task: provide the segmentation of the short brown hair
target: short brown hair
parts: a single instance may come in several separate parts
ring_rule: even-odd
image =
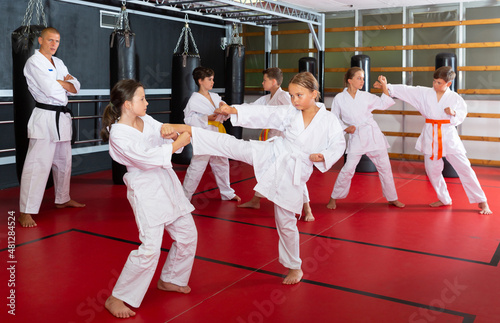
[[[193,76],[193,78],[197,86],[201,86],[199,84],[199,80],[201,79],[203,80],[204,78],[214,76],[214,71],[210,68],[199,66],[194,69],[192,74]]]
[[[435,79],[441,79],[445,81],[446,83],[450,82],[454,80],[456,76],[456,74],[450,66],[444,66],[435,70],[433,77]]]
[[[272,67],[264,70],[262,71],[263,75],[268,75],[266,76],[270,79],[273,79],[277,81],[278,86],[282,86],[281,85],[283,81],[283,74],[281,70],[277,67]]]

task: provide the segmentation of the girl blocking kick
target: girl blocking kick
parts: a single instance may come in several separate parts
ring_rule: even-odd
[[[336,209],[336,200],[344,198],[348,195],[356,167],[363,154],[367,155],[376,167],[381,182],[383,194],[390,204],[401,208],[405,206],[398,199],[387,149],[389,144],[374,119],[372,110],[385,110],[396,102],[388,95],[386,77],[378,77],[383,90],[382,97],[361,90],[364,84],[364,71],[358,67],[352,67],[346,72],[344,79],[345,89],[334,98],[331,110],[340,120],[345,132],[349,134],[348,138],[347,159],[336,180],[327,208]]]
[[[305,72],[294,75],[288,87],[293,106],[276,106],[271,109],[267,106],[251,105],[222,106],[215,112],[230,116],[233,125],[251,128],[270,128],[282,131],[285,137],[276,137],[267,141],[246,141],[237,139],[231,136],[185,125],[171,125],[175,132],[190,132],[192,136],[193,155],[212,155],[226,157],[253,165],[257,183],[253,189],[274,203],[275,220],[279,239],[279,261],[289,270],[282,284],[294,284],[299,282],[303,275],[301,267],[299,236],[295,214],[301,212],[303,204],[303,193],[305,185],[315,166],[322,172],[326,172],[344,154],[345,142],[342,129],[337,118],[325,109],[324,104],[316,102],[319,96],[318,83],[311,73]],[[164,131],[163,135],[169,136],[173,134]]]
[[[125,303],[135,307],[139,307],[154,275],[160,255],[164,230],[174,239],[156,287],[161,290],[189,293],[191,289],[187,284],[191,273],[197,244],[197,232],[191,213],[195,209],[185,196],[181,184],[172,168],[171,157],[174,152],[180,152],[190,141],[189,133],[179,135],[146,114],[147,104],[143,86],[135,80],[122,80],[117,83],[111,92],[110,101],[103,114],[103,128],[100,134],[105,142],[109,139],[109,152],[113,160],[128,167],[124,179],[127,189],[127,197],[132,207],[139,230],[139,237],[142,243],[137,250],[131,252],[110,297],[105,301],[105,306],[113,316],[126,318],[136,315]],[[161,135],[161,129],[172,134],[164,139]]]

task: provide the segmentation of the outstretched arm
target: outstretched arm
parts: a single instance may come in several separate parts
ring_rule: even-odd
[[[238,113],[237,109],[233,107],[228,105],[224,102],[221,102],[219,106],[219,108],[215,109],[214,113],[217,114],[227,115],[236,114]]]
[[[177,135],[186,132],[190,135],[192,134],[190,125],[182,124],[167,124],[167,123],[162,125],[161,130],[161,134],[163,138],[170,139],[176,138]]]

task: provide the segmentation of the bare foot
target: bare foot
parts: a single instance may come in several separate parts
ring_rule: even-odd
[[[446,206],[446,204],[442,203],[444,202],[438,201],[436,202],[435,202],[428,204],[432,207],[437,207]],[[451,205],[450,203],[449,205]]]
[[[314,216],[313,216],[311,208],[309,203],[307,202],[308,203],[304,203],[303,207],[304,217],[303,221],[307,222],[311,222],[315,220]]]
[[[36,227],[37,225],[35,221],[32,218],[30,214],[20,212],[20,214],[18,218],[18,222],[20,223],[22,227]]]
[[[238,207],[244,208],[248,208],[259,209],[260,207],[260,198],[254,195],[250,201],[243,203],[238,205]]]
[[[488,215],[493,213],[490,209],[487,203],[488,202],[480,202],[479,204],[478,202],[478,207],[482,210],[478,213]]]
[[[393,200],[395,201],[388,201],[389,204],[397,207],[401,208],[405,207],[405,204],[397,200]]]
[[[159,280],[157,284],[157,288],[164,291],[169,291],[182,293],[186,294],[190,293],[191,289],[189,286],[180,286],[169,282],[165,282],[160,279]]]
[[[105,304],[105,308],[114,316],[118,318],[128,318],[132,317],[136,315],[137,314],[133,311],[128,307],[127,307],[123,301],[111,295],[106,301]]]
[[[303,271],[300,269],[289,269],[289,271],[287,275],[284,279],[282,283],[285,284],[295,284],[299,283],[302,278],[303,274]]]
[[[56,208],[60,208],[58,209],[69,207],[73,207],[78,208],[85,207],[85,204],[82,204],[73,200],[68,200],[70,201],[60,204],[55,204]]]
[[[239,196],[235,195],[231,200],[230,198],[230,201],[234,201],[239,202],[241,201],[241,198]]]
[[[325,206],[329,209],[336,209],[336,199],[330,198],[330,199],[327,205]]]

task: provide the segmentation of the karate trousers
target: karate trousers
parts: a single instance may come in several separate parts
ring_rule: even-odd
[[[192,127],[192,142],[194,155],[204,155],[211,154],[241,161],[253,166],[252,149],[250,141],[241,140],[229,135],[205,130],[203,129]],[[275,204],[274,207],[276,225],[279,237],[279,260],[286,268],[293,269],[301,269],[299,234],[297,226],[297,220],[294,213]]]
[[[310,202],[309,194],[308,192],[307,185],[304,185],[303,202],[303,203],[307,203]],[[260,198],[264,198],[265,197],[261,194],[257,192],[255,192],[255,196]]]
[[[160,257],[162,241],[164,230],[168,232],[173,241],[165,263],[162,269],[160,278],[162,281],[181,286],[187,286],[190,277],[197,245],[197,230],[192,215],[189,213],[177,218],[174,222],[151,227],[142,227],[144,234],[139,237],[142,243],[137,250],[132,251],[129,256],[113,290],[112,295],[134,307],[140,306],[153,277]]]
[[[20,212],[30,214],[38,214],[45,190],[47,182],[51,169],[53,174],[55,194],[55,203],[60,204],[67,203],[70,199],[70,184],[72,161],[71,145],[70,141],[63,141],[55,142],[48,139],[30,139],[28,150],[22,172],[20,187]]]
[[[203,155],[205,156],[194,156],[192,157],[183,182],[183,187],[185,195],[190,201],[194,193],[198,186],[208,164],[209,162],[222,198],[222,200],[231,200],[235,195],[235,191],[230,186],[230,181],[229,162],[227,158]]]
[[[470,162],[465,154],[447,154],[445,157],[455,170],[459,177],[470,203],[478,203],[487,201],[484,191],[482,189],[475,173],[471,166]],[[444,163],[442,159],[436,160],[430,160],[431,155],[424,155],[425,165],[425,169],[428,177],[437,194],[439,201],[446,205],[450,205],[452,200],[448,191],[446,183],[442,174]]]
[[[389,201],[394,201],[398,199],[393,177],[392,170],[387,150],[385,149],[373,151],[365,153],[374,164],[378,172],[384,197]],[[337,178],[330,198],[337,199],[342,199],[346,197],[350,191],[351,181],[356,168],[363,154],[355,153],[348,153],[346,161]]]

